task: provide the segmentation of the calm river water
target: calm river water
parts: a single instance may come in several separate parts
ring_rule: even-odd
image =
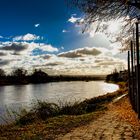
[[[46,100],[50,102],[55,102],[55,103],[59,100],[63,101],[78,100],[83,100],[87,98],[91,98],[97,96],[102,95],[109,92],[112,92],[118,89],[118,86],[114,84],[110,84],[106,83],[103,81],[91,81],[89,82],[77,81],[75,82],[57,82],[42,84],[33,84],[25,85],[5,86],[1,86],[0,89],[0,106],[4,105],[21,104],[29,104],[34,100],[40,99],[41,100]]]
[[[27,85],[3,86],[0,87],[0,115],[3,114],[4,110],[3,112],[5,106],[13,108],[16,106],[28,106],[34,101],[38,99],[42,100],[46,100],[50,102],[54,102],[56,103],[60,100],[64,102],[69,101],[73,101],[78,100],[82,101],[82,100],[105,94],[109,92],[112,92],[117,90],[118,88],[118,86],[114,84],[110,84],[106,83],[103,81],[93,81],[87,82],[81,81],[78,81],[74,82],[57,82],[41,84],[31,84]]]

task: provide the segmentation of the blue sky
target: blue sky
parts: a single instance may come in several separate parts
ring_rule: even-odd
[[[0,0],[0,19],[1,17],[0,26],[0,68],[13,69],[19,67],[23,67],[27,69],[32,68],[40,68],[45,69],[48,73],[52,74],[52,70],[54,74],[95,74],[98,70],[98,74],[105,74],[112,71],[116,67],[122,67],[124,63],[119,59],[120,57],[117,49],[113,48],[112,49],[112,45],[105,35],[100,33],[93,35],[92,33],[92,29],[86,33],[82,34],[82,26],[76,24],[76,20],[82,22],[84,14],[75,8],[71,8],[67,6],[66,0]],[[105,67],[107,69],[104,71]],[[114,67],[114,63],[116,64]]]
[[[67,51],[73,48],[76,48],[81,46],[81,42],[85,44],[86,45],[84,41],[82,40],[85,40],[86,35],[82,34],[78,34],[77,31],[78,29],[74,28],[74,27],[73,23],[67,21],[72,16],[72,14],[75,14],[75,17],[79,17],[83,14],[75,8],[71,8],[67,6],[66,0],[31,0],[1,0],[0,3],[0,16],[2,19],[0,23],[0,30],[1,36],[6,37],[11,37],[23,35],[28,33],[35,34],[44,38],[41,42],[50,43],[55,46],[57,47],[66,46],[64,47]],[[92,45],[95,42],[92,42],[90,38],[88,44]],[[65,30],[69,32],[68,33],[64,33],[61,31]],[[36,28],[35,29],[35,24],[39,24],[40,25]]]
[[[7,37],[21,35],[28,33],[37,34],[35,35],[43,36],[44,38],[43,42],[48,42],[52,44],[57,47],[61,47],[61,46],[69,44],[70,45],[67,46],[71,46],[70,43],[73,41],[77,41],[82,36],[77,36],[73,30],[69,36],[69,34],[65,35],[62,31],[63,29],[67,30],[67,29],[71,30],[73,25],[66,21],[72,16],[70,15],[75,13],[80,14],[77,10],[69,8],[66,4],[66,1],[62,0],[56,1],[58,0],[1,0],[0,3],[0,16],[2,19],[0,23],[0,31],[2,36]],[[35,24],[39,24],[41,25],[37,28],[34,27]]]

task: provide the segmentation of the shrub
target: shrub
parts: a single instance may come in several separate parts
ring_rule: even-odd
[[[38,118],[44,120],[50,117],[57,116],[55,115],[59,114],[59,110],[60,110],[59,106],[53,103],[48,103],[44,101],[39,101],[38,99],[37,105],[36,105],[34,109],[33,107],[34,112]]]

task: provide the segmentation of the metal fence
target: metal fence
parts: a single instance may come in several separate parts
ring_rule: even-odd
[[[140,118],[140,56],[139,39],[139,25],[138,21],[135,25],[133,32],[133,39],[131,41],[130,46],[130,50],[128,52],[128,76],[129,84],[128,82],[129,88],[129,95],[130,101],[132,105],[133,108],[138,115],[139,120]]]

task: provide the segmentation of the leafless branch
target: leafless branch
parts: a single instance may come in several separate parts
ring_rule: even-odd
[[[84,31],[88,30],[92,24],[98,21],[101,22],[107,22],[113,19],[113,20],[117,20],[121,18],[123,18],[125,23],[126,24],[124,24],[119,36],[117,37],[116,35],[116,41],[119,41],[123,43],[123,44],[127,44],[127,43],[132,35],[133,22],[140,19],[140,0],[66,0],[71,4],[69,5],[78,7],[81,11],[85,13],[85,15],[84,20],[85,20],[84,24],[85,24],[84,28],[83,32]],[[105,31],[107,27],[105,26],[100,27],[100,25],[98,22],[98,26],[97,26],[95,31],[101,31],[105,32]]]

